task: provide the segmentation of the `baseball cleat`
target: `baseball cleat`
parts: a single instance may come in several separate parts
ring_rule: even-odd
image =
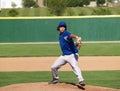
[[[83,81],[79,82],[80,83],[76,86],[80,89],[85,90],[85,86],[84,88],[85,84],[84,81]]]
[[[54,84],[59,83],[59,80],[58,79],[54,79],[50,82],[48,83],[50,84]]]
[[[82,81],[80,82],[79,83],[80,86],[85,86],[86,84],[85,85],[84,81]]]

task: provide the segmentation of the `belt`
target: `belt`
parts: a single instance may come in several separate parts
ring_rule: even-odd
[[[62,56],[74,54],[74,55],[79,53],[72,53],[70,54],[62,54]]]

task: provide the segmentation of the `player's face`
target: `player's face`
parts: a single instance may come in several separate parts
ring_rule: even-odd
[[[60,33],[63,33],[65,31],[65,27],[60,27],[59,30]]]

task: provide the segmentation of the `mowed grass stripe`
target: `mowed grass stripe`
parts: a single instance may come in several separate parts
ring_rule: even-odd
[[[120,43],[113,43],[115,44],[111,43],[107,43],[109,44],[103,43],[99,43],[95,44],[83,44],[80,51],[80,54],[84,56],[120,56],[120,52],[119,47],[120,49]]]
[[[19,9],[19,16],[27,16],[28,12],[27,10],[23,9]]]
[[[29,11],[28,14],[28,15],[32,16],[36,15],[34,13],[35,9],[30,8],[28,11]]]
[[[37,44],[30,44],[32,45],[26,44],[28,45],[24,44],[26,45],[22,44],[24,45],[0,45],[0,51],[1,49],[0,54],[0,56],[3,57],[15,57],[26,56],[30,57],[28,56],[54,56],[52,55],[56,56],[54,55],[60,55],[60,53],[59,46],[57,45],[51,45]]]
[[[33,14],[34,12],[34,16],[46,16],[51,15],[47,13],[49,13],[47,8],[36,8],[32,9],[34,10]]]
[[[29,57],[34,56],[32,57],[37,56],[57,56],[61,55],[61,50],[59,45],[57,44],[15,44],[17,45],[13,44],[3,44],[1,45],[0,46],[0,57],[27,57],[31,56]],[[79,52],[80,55],[83,56],[120,56],[120,43],[97,43],[93,44],[85,43],[87,44],[83,44],[80,51]]]
[[[19,13],[20,11],[19,16],[28,16],[29,9],[19,9]]]
[[[4,86],[12,84],[24,83],[37,82],[48,82],[52,80],[51,74],[52,73],[48,71],[45,71],[41,72],[0,72],[0,86]],[[107,87],[113,88],[120,89],[120,71],[83,71],[82,74],[83,72],[83,76],[87,85],[93,85]],[[75,75],[74,76],[73,72],[69,71],[64,71],[62,72],[63,71],[59,72],[60,81],[63,82],[77,83],[77,79]]]
[[[36,9],[38,8],[34,9],[34,16],[39,16],[40,14],[40,9]]]

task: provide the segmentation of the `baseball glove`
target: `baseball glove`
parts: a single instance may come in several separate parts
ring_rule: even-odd
[[[76,39],[76,46],[79,50],[81,48],[82,42],[82,38],[77,36]]]

